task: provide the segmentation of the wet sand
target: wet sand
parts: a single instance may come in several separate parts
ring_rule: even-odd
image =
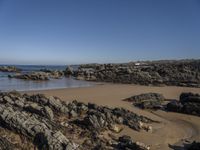
[[[66,89],[47,90],[39,91],[35,91],[27,92],[31,94],[34,93],[42,93],[48,96],[52,95],[61,98],[62,100],[69,101],[76,100],[81,101],[86,103],[89,102],[95,103],[99,105],[107,106],[112,107],[122,107],[130,110],[138,114],[143,115],[160,122],[161,123],[156,123],[152,124],[153,129],[153,133],[145,132],[146,131],[139,132],[126,128],[119,134],[125,134],[130,136],[136,141],[140,141],[145,143],[151,145],[151,149],[160,150],[160,149],[164,150],[172,149],[168,147],[175,144],[179,146],[183,143],[187,143],[187,141],[200,140],[200,117],[176,113],[168,112],[161,111],[161,110],[152,112],[138,109],[139,108],[133,107],[130,103],[122,101],[122,99],[138,94],[150,92],[154,92],[163,94],[167,99],[178,99],[180,94],[183,92],[189,92],[200,93],[200,88],[177,87],[173,86],[156,87],[148,86],[131,85],[121,84],[103,84],[101,85],[97,85],[93,87],[76,88]]]

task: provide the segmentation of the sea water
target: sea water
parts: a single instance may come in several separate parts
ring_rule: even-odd
[[[94,84],[95,83],[84,81],[76,80],[73,78],[68,78],[64,77],[60,79],[51,79],[47,81],[40,81],[24,80],[20,79],[8,78],[9,73],[11,75],[15,73],[0,72],[0,91],[9,91],[13,90],[22,91],[37,90],[52,89],[67,88],[84,87],[93,86]],[[20,65],[15,65],[16,67],[21,69],[23,73],[35,72],[42,70],[40,69],[59,70],[63,70],[67,67],[65,66],[46,66]],[[75,69],[77,69],[78,66],[71,66]]]

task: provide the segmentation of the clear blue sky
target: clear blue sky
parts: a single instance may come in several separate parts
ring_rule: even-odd
[[[134,60],[174,59],[191,58],[200,58],[200,0],[68,0],[0,0],[0,63],[23,64],[72,64],[96,62],[102,63],[111,62],[126,62]]]

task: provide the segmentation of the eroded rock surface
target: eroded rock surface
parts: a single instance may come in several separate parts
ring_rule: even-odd
[[[76,78],[81,80],[96,81],[110,82],[119,83],[124,83],[146,85],[168,85],[183,86],[196,87],[200,87],[200,60],[182,60],[178,61],[163,61],[141,62],[121,64],[95,64],[81,65],[78,70],[79,71],[74,72],[73,74]]]
[[[130,111],[120,108],[116,108],[112,109],[107,107],[99,106],[95,104],[85,104],[77,101],[69,102],[65,102],[56,97],[47,97],[41,94],[32,95],[22,94],[14,91],[9,93],[0,93],[0,127],[6,131],[6,132],[1,132],[0,141],[0,146],[7,149],[13,149],[13,147],[20,149],[26,148],[31,149],[35,148],[40,149],[58,150],[93,149],[100,149],[104,150],[111,149],[121,150],[122,146],[125,149],[129,149],[133,147],[137,150],[145,150],[149,148],[145,144],[130,140],[125,142],[121,140],[123,138],[113,138],[112,134],[116,134],[122,131],[125,126],[127,126],[137,131],[144,130],[148,131],[152,129],[150,125],[154,121],[146,117],[138,115]],[[9,142],[5,137],[8,135],[14,137],[19,134],[19,137]],[[110,136],[106,137],[101,135],[109,132]],[[21,144],[21,141],[26,141],[30,144]],[[7,132],[11,132],[10,134],[4,134]]]
[[[145,94],[136,95],[128,98],[123,101],[125,101],[132,102],[134,106],[141,107],[139,108],[146,109],[157,109],[162,107],[162,103],[163,103],[165,99],[163,95],[158,93],[143,93]]]

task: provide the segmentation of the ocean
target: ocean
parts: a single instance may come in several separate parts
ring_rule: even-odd
[[[0,72],[0,91],[12,91],[10,90],[24,91],[37,90],[54,89],[67,88],[84,87],[93,86],[94,84],[95,83],[84,81],[76,80],[73,78],[67,78],[63,77],[62,79],[51,79],[48,81],[36,81],[16,79],[12,78],[13,79],[8,78],[9,73],[11,76],[13,73],[4,72]],[[65,70],[66,66],[46,66],[28,65],[13,65],[22,70],[22,72],[27,72],[25,73],[36,71],[40,71],[40,69],[59,70]],[[72,66],[75,70],[79,67],[76,65],[74,66]],[[4,65],[0,65],[1,66],[6,66]]]

